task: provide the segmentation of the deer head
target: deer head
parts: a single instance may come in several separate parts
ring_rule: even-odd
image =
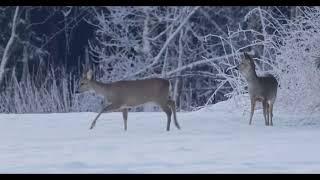
[[[92,89],[90,85],[90,80],[91,82],[93,74],[92,70],[88,70],[87,73],[84,73],[81,78],[80,81],[79,87],[77,91],[76,92],[76,93],[80,93],[91,90]]]

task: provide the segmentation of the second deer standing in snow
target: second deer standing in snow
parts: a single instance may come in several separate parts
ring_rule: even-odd
[[[261,101],[263,106],[263,113],[265,120],[265,125],[269,125],[273,126],[272,117],[273,119],[273,106],[276,99],[278,83],[274,76],[273,76],[269,74],[266,76],[257,76],[255,69],[255,64],[253,59],[246,53],[244,53],[244,58],[240,64],[236,69],[238,69],[245,78],[248,84],[248,89],[250,97],[251,103],[251,111],[249,123],[251,125],[255,107],[256,103],[256,101]]]

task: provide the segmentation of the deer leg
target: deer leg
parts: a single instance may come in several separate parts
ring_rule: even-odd
[[[267,102],[266,101],[262,101],[263,109],[263,114],[265,121],[265,125],[268,126],[267,112]]]
[[[181,129],[179,124],[177,120],[176,113],[176,106],[175,101],[171,100],[168,100],[167,104],[168,104],[171,109],[173,113],[174,118],[174,122],[177,129]]]
[[[250,126],[252,122],[252,118],[254,113],[255,105],[256,103],[254,98],[251,98],[251,112],[250,117],[249,124]]]
[[[118,109],[120,106],[116,104],[109,104],[111,105],[107,105],[107,106],[102,108],[99,113],[95,118],[92,123],[90,129],[93,129],[94,125],[95,127],[96,122],[100,115],[104,112],[108,112]]]
[[[127,108],[126,108],[122,110],[122,112],[124,123],[124,129],[126,132],[127,128],[127,124],[128,110]]]
[[[167,105],[160,105],[163,111],[166,113],[167,117],[167,126],[166,130],[169,131],[170,129],[171,118],[172,112],[169,106]]]
[[[273,121],[272,123],[273,115],[273,104],[271,103],[270,102],[269,107],[270,121],[270,125],[273,126]]]
[[[270,108],[269,110],[270,106],[267,102],[266,104],[266,108],[267,116],[267,121],[268,125],[267,123],[268,127],[270,124],[270,118],[269,113],[270,115]]]

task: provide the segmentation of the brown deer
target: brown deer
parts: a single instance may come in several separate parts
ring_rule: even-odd
[[[94,127],[98,118],[103,112],[122,111],[124,123],[124,130],[127,130],[128,108],[140,105],[149,102],[153,102],[160,106],[162,110],[166,113],[167,117],[167,125],[166,130],[169,131],[170,130],[171,116],[173,112],[175,126],[180,129],[177,119],[176,114],[175,101],[171,100],[169,95],[170,83],[169,81],[164,79],[158,78],[153,78],[141,80],[120,81],[106,84],[93,80],[92,75],[92,71],[90,70],[81,78],[79,88],[76,93],[81,93],[87,91],[93,90],[98,94],[103,95],[106,100],[112,104],[110,104],[102,107],[99,113],[95,118],[92,123],[90,129]]]

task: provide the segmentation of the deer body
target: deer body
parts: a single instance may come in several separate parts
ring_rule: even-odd
[[[245,57],[244,59],[237,68],[245,78],[248,84],[248,91],[250,96],[251,104],[251,111],[249,123],[251,125],[255,107],[257,101],[262,102],[263,108],[263,113],[265,120],[265,125],[273,125],[272,119],[273,117],[273,105],[276,99],[278,83],[276,79],[271,75],[261,76],[257,76],[255,69],[255,65],[253,60],[249,55],[245,53],[244,55]]]
[[[80,86],[78,92],[82,92],[86,91],[93,90],[98,94],[103,95],[106,100],[112,104],[104,106],[94,120],[92,123],[90,130],[94,127],[97,120],[101,113],[105,112],[109,112],[118,110],[122,111],[123,115],[124,125],[124,129],[127,130],[127,126],[128,108],[140,105],[149,102],[153,102],[160,106],[162,110],[166,113],[167,117],[167,131],[171,130],[170,129],[171,118],[172,112],[174,116],[174,122],[177,128],[180,129],[176,116],[175,102],[170,99],[170,92],[169,94],[170,85],[169,81],[164,79],[159,78],[155,78],[140,80],[124,81],[120,81],[106,84],[93,80],[92,77],[91,71],[89,71],[86,76],[84,76],[80,83]]]
[[[90,84],[95,92],[102,95],[111,102],[117,102],[130,107],[135,106],[146,103],[151,101],[158,102],[162,101],[163,99],[167,99],[169,94],[169,82],[166,80],[158,78],[151,79],[142,80],[128,81],[120,81],[108,84],[105,84],[92,80]]]

